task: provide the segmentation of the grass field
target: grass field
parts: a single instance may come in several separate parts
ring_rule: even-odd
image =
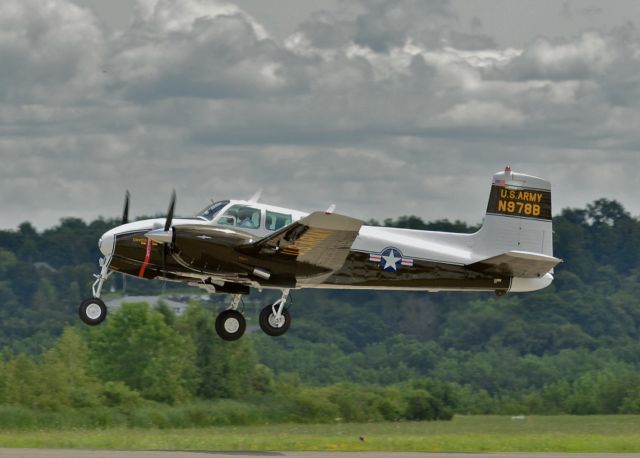
[[[160,450],[281,450],[400,451],[459,451],[464,452],[497,451],[617,452],[640,452],[640,416],[534,416],[519,420],[498,416],[458,416],[451,422],[417,422],[319,425],[284,425],[161,430],[155,429],[121,429],[49,431],[0,431],[0,447],[26,447]]]

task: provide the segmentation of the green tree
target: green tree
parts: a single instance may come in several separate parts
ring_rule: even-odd
[[[98,381],[89,374],[89,353],[86,343],[75,329],[67,326],[54,348],[46,353],[40,371],[46,381],[47,389],[41,396],[40,404],[54,410],[65,408],[92,407],[100,404],[101,387]]]
[[[46,389],[46,383],[34,361],[25,355],[20,355],[8,361],[5,365],[5,383],[6,403],[27,407],[38,408],[42,406],[39,403],[41,395]]]
[[[255,384],[256,356],[250,339],[246,337],[238,341],[228,342],[221,340],[216,334],[214,315],[200,304],[192,302],[178,325],[182,333],[190,338],[195,347],[195,361],[199,374],[196,392],[201,397],[207,399],[240,397],[247,394]]]
[[[195,350],[190,340],[180,335],[165,323],[163,315],[151,309],[145,304],[124,304],[120,310],[112,314],[105,324],[92,332],[90,342],[91,358],[95,372],[102,381],[121,381],[130,388],[139,392],[146,398],[169,403],[187,400],[195,393],[196,383]]]

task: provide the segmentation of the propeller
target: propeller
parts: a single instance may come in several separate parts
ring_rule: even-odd
[[[176,200],[176,193],[175,188],[172,192],[169,208],[168,210],[164,228],[165,232],[170,232],[175,206]],[[162,261],[162,272],[166,272],[166,260],[170,247],[166,242],[163,246]],[[166,281],[163,285],[163,294],[166,286]],[[172,240],[173,242],[173,231],[171,231]]]
[[[172,222],[174,211],[176,200],[176,193],[175,188],[172,192],[170,204],[168,210],[164,228],[164,231],[169,231]]]
[[[126,190],[125,194],[124,205],[121,224],[123,225],[128,223],[129,221],[130,193],[129,190]],[[126,295],[126,276],[123,272],[121,275],[122,279],[122,289],[123,295]]]
[[[168,244],[172,243],[173,239],[173,231],[171,226],[173,218],[176,200],[176,193],[174,189],[171,196],[170,203],[165,221],[164,228],[160,229],[155,229],[150,231],[145,234],[146,237],[154,241],[159,243]]]
[[[126,190],[125,197],[123,213],[122,219],[122,223],[123,225],[128,223],[129,219],[129,212],[130,194],[128,190]]]
[[[173,241],[173,232],[172,223],[176,201],[176,193],[174,188],[172,193],[170,202],[165,221],[164,228],[151,230],[145,234],[147,238],[163,245],[162,252],[162,272],[166,272],[166,259],[170,250],[170,246]]]

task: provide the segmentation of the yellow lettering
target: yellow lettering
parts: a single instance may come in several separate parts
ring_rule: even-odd
[[[500,197],[502,198],[506,198],[508,193],[508,191],[506,189],[502,188],[500,190]]]
[[[528,203],[524,205],[524,211],[526,215],[531,215],[532,213],[532,204]]]
[[[498,211],[507,211],[506,208],[506,202],[502,200],[499,200],[498,203]]]
[[[540,205],[535,204],[534,206],[533,204],[533,210],[532,212],[533,216],[539,216],[541,212],[541,208]]]
[[[507,210],[509,213],[513,213],[515,209],[515,203],[513,201],[509,201],[507,205]]]

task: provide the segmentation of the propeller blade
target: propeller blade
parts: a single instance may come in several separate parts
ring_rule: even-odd
[[[171,227],[174,211],[176,200],[176,193],[175,189],[174,189],[171,196],[171,199],[165,223],[164,230],[166,233]]]
[[[128,190],[126,190],[125,197],[123,213],[122,219],[122,223],[123,225],[128,223],[129,219],[129,210],[130,194]]]

